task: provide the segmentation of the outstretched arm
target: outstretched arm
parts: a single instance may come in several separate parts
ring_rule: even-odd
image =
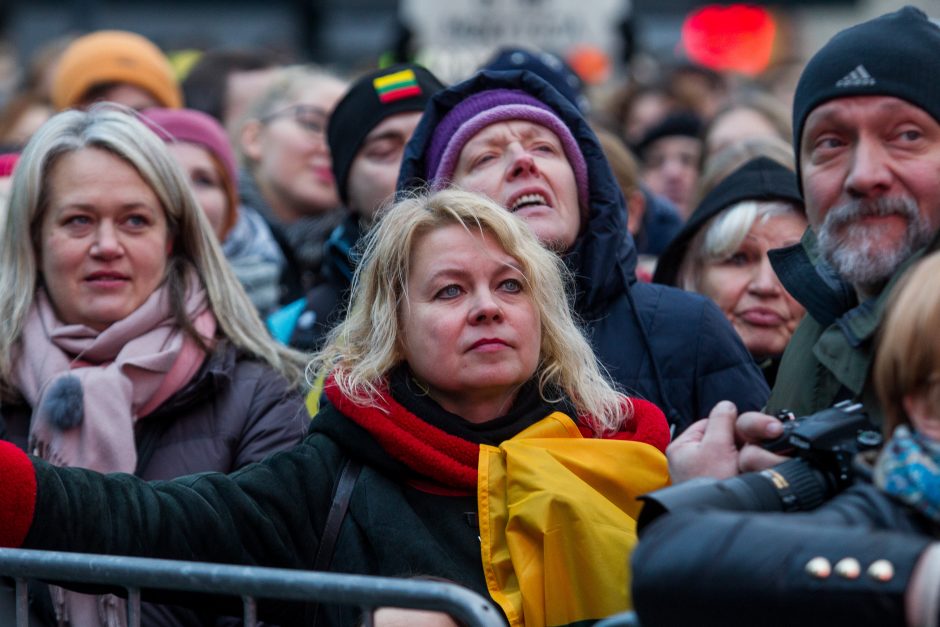
[[[330,498],[330,484],[336,473],[328,456],[323,456],[316,447],[303,445],[232,474],[204,473],[169,481],[147,482],[128,474],[105,475],[82,469],[57,467],[27,456],[12,444],[0,443],[0,541],[4,546],[286,567],[293,568],[309,567],[307,558],[314,553]]]

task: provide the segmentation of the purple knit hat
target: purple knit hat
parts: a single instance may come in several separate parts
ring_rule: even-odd
[[[587,164],[577,142],[570,129],[549,106],[522,90],[494,89],[474,94],[461,102],[447,113],[436,126],[432,135],[426,155],[426,178],[434,189],[439,189],[448,183],[454,174],[461,150],[479,131],[495,123],[511,120],[529,121],[551,130],[559,139],[575,177],[581,214],[587,215],[589,205]]]

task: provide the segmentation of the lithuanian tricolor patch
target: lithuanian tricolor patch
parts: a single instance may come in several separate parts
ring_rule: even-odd
[[[385,104],[406,98],[418,96],[422,94],[421,88],[414,73],[411,69],[407,69],[377,78],[373,80],[374,87],[381,103]]]

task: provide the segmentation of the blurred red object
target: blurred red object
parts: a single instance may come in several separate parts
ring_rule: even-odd
[[[17,162],[19,157],[19,153],[5,153],[0,155],[0,177],[8,177],[12,175],[14,167]]]
[[[683,23],[681,36],[682,44],[689,58],[700,65],[719,71],[735,71],[752,77],[766,69],[772,58],[777,29],[776,23],[770,12],[761,7],[743,4],[734,4],[729,6],[709,5],[696,10],[689,14]]]

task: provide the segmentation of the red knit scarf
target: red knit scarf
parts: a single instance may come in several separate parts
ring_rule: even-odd
[[[324,391],[331,404],[344,415],[369,432],[389,455],[420,475],[442,485],[476,492],[479,445],[447,433],[411,413],[395,400],[387,390],[383,390],[382,399],[385,409],[357,404],[343,395],[332,376],[325,383]],[[648,443],[663,451],[669,442],[669,431],[663,412],[653,404],[641,399],[631,399],[634,407],[633,417],[616,433],[606,438],[640,441]],[[591,429],[578,420],[579,429],[585,438],[595,437]]]

